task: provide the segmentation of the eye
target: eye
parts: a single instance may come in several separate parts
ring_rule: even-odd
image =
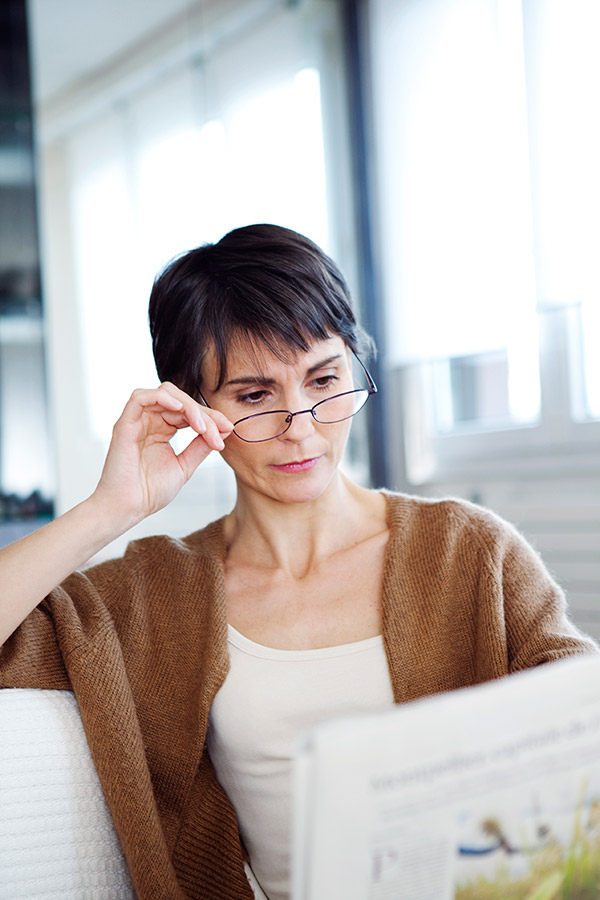
[[[243,405],[252,406],[259,405],[266,402],[270,395],[265,389],[259,389],[238,396],[237,401]]]
[[[339,382],[339,377],[333,373],[315,378],[312,383],[317,390],[325,391],[333,388]]]

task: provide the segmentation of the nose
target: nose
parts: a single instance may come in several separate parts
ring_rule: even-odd
[[[309,408],[305,410],[301,410],[291,414],[291,422],[288,429],[280,438],[296,442],[300,442],[311,436],[314,431],[314,427],[315,423]]]

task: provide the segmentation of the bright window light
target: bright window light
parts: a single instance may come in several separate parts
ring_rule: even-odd
[[[543,7],[543,30],[535,81],[534,88],[539,89],[536,122],[538,149],[536,156],[540,236],[539,245],[540,293],[545,302],[560,305],[597,302],[600,297],[600,268],[597,263],[600,237],[600,126],[596,112],[599,103],[600,61],[598,38],[600,31],[600,4],[595,0],[545,0]]]
[[[392,299],[388,312],[393,339],[388,350],[393,361],[401,365],[435,362],[434,390],[439,395],[444,376],[453,380],[435,403],[441,411],[437,426],[450,431],[458,421],[486,427],[530,423],[539,415],[540,401],[535,276],[521,0],[498,0],[497,4],[476,0],[396,7],[389,3],[388,68],[384,74],[389,106],[384,107],[385,183],[382,187],[388,224],[384,228],[387,293]]]
[[[149,278],[173,256],[202,243],[218,239],[227,228],[226,211],[228,198],[226,170],[226,147],[223,124],[217,121],[210,121],[198,129],[186,128],[143,147],[135,176],[137,218],[144,266]]]
[[[389,264],[396,269],[399,323],[395,329],[402,361],[488,352],[507,347],[517,321],[535,317],[535,300],[522,39],[519,0],[498,3],[498,17],[492,15],[488,5],[475,0],[453,4],[452,15],[437,17],[436,27],[427,32],[425,52],[413,49],[410,72],[404,72],[407,94],[402,111],[403,121],[396,167],[401,218],[400,243]]]
[[[328,233],[324,155],[321,113],[319,73],[314,69],[302,69],[293,79],[278,84],[231,109],[226,122],[231,203],[238,224],[255,221],[272,222],[288,226],[308,235],[320,245],[328,247]]]
[[[87,406],[91,419],[90,428],[95,437],[103,439],[110,435],[115,422],[134,385],[155,381],[156,377],[149,353],[149,340],[145,337],[147,330],[147,285],[139,283],[138,270],[137,240],[133,227],[129,187],[124,166],[116,161],[92,172],[79,186],[74,198],[74,214],[78,287],[81,301],[84,365],[90,402]],[[131,334],[143,335],[139,342],[131,341]]]
[[[218,116],[193,127],[188,116],[178,131],[172,125],[164,135],[144,141],[143,133],[111,122],[105,133],[85,136],[77,151],[76,167],[79,174],[74,193],[74,215],[79,288],[82,299],[83,340],[93,435],[106,440],[133,386],[157,383],[147,326],[147,303],[154,275],[171,258],[202,243],[217,240],[234,226],[269,221],[299,230],[326,247],[328,243],[327,206],[319,76],[317,69],[305,68],[252,95],[245,92],[243,102],[224,102]],[[102,146],[90,164],[90,150],[98,147]]]
[[[598,260],[600,233],[600,127],[596,112],[600,98],[600,55],[597,48],[600,31],[600,4],[595,0],[546,0],[543,6],[543,29],[534,85],[538,98],[536,121],[538,150],[536,171],[538,205],[540,294],[547,305],[580,307],[581,316],[581,343],[573,348],[573,369],[584,372],[579,395],[574,398],[574,417],[600,418],[600,267]]]

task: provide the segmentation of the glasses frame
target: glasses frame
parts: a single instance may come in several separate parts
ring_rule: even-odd
[[[356,353],[352,351],[353,355],[360,365],[366,375],[369,387],[342,392],[326,398],[320,401],[311,408],[294,412],[290,410],[273,410],[253,414],[242,418],[233,423],[234,427],[233,432],[237,438],[247,443],[260,443],[275,439],[286,433],[290,428],[294,418],[299,415],[310,413],[315,421],[321,424],[334,424],[352,417],[363,408],[370,396],[379,391],[368,369]],[[367,397],[362,407],[354,413],[329,423],[320,422],[315,413],[316,409],[321,405],[333,399],[355,393],[361,393],[367,389]],[[286,427],[281,431],[271,437],[253,440],[242,437],[235,431],[236,426],[243,422],[253,419],[275,414],[286,413]],[[201,392],[199,391],[199,396],[202,402],[207,408],[211,408]]]

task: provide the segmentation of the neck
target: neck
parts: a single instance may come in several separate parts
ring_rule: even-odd
[[[382,495],[357,486],[339,472],[321,496],[306,503],[284,503],[240,487],[235,508],[225,521],[225,535],[230,560],[252,560],[259,566],[281,569],[295,577],[301,578],[328,556],[358,540],[366,526],[365,505],[381,512]]]

